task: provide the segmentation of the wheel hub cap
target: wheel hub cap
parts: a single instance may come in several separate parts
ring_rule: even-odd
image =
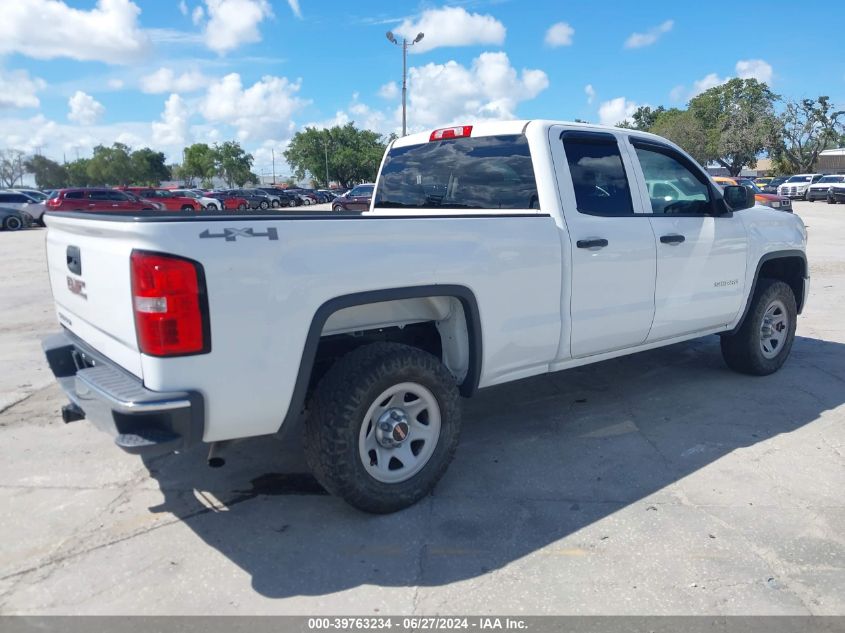
[[[766,358],[773,358],[779,354],[783,348],[787,340],[789,321],[787,310],[785,305],[779,300],[774,300],[767,308],[763,317],[760,329],[760,345],[762,354]]]
[[[394,448],[399,446],[407,440],[410,434],[410,430],[407,413],[402,409],[398,408],[391,408],[386,411],[378,418],[376,428],[376,438],[379,444],[386,448]]]

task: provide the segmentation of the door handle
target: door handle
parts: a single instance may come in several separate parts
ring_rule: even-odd
[[[88,205],[89,207],[93,207],[97,205],[94,203],[89,203]]]
[[[665,244],[669,244],[676,245],[681,243],[685,241],[685,236],[678,234],[668,234],[660,237],[660,242]]]
[[[607,247],[609,243],[607,239],[599,238],[590,238],[592,239],[579,240],[576,242],[576,246],[583,249],[598,248],[602,248]]]

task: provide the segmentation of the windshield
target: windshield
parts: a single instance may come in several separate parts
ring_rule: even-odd
[[[839,175],[834,175],[830,176],[826,176],[821,178],[817,183],[826,183],[845,182],[845,176]]]
[[[789,178],[786,182],[790,183],[795,182],[801,183],[802,182],[811,182],[812,177],[808,175],[797,175]]]
[[[762,192],[758,185],[753,181],[746,179],[741,179],[738,184],[751,188],[755,193],[762,193]]]
[[[531,209],[539,207],[536,184],[528,142],[524,135],[503,135],[430,142],[412,146],[392,148],[386,157],[376,192],[374,207],[415,208]]]

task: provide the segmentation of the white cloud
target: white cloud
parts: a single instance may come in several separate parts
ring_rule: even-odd
[[[232,73],[212,82],[200,104],[200,111],[210,123],[224,123],[236,126],[240,140],[262,140],[268,138],[286,138],[292,134],[293,127],[292,116],[309,102],[296,96],[300,89],[300,81],[292,82],[284,77],[266,76],[248,88],[244,88],[239,73]]]
[[[185,0],[180,0],[179,4],[178,6],[179,10],[183,16],[187,16],[189,11],[188,8],[187,4]]]
[[[596,96],[596,92],[592,84],[585,85],[585,93],[587,96],[587,103],[591,105],[594,101]]]
[[[40,101],[36,93],[45,88],[47,84],[42,79],[31,77],[27,71],[21,70],[4,71],[0,68],[0,108],[36,108],[40,106]]]
[[[180,148],[185,145],[187,138],[189,111],[185,101],[176,93],[170,95],[165,103],[165,107],[160,121],[151,123],[153,144],[160,148],[163,147]]]
[[[629,119],[640,105],[623,97],[619,97],[608,101],[602,102],[599,108],[599,123],[603,125],[608,125],[612,126]]]
[[[191,14],[192,23],[197,26],[203,21],[205,17],[205,13],[204,9],[202,5],[197,5],[194,9]]]
[[[266,0],[206,0],[207,11],[209,18],[205,28],[205,40],[208,47],[218,53],[223,54],[239,47],[244,44],[257,42],[261,40],[261,36],[258,26],[265,19],[273,16],[272,8]]]
[[[737,62],[735,68],[737,76],[742,79],[754,79],[768,84],[772,81],[773,75],[773,69],[771,65],[762,59],[751,59],[749,60],[741,60]]]
[[[625,48],[637,48],[646,47],[656,43],[659,38],[664,34],[672,30],[674,24],[674,20],[667,20],[643,33],[634,33],[629,36],[624,44]]]
[[[107,86],[114,90],[119,90],[124,87],[125,83],[122,79],[116,78],[112,78],[107,81]]]
[[[141,9],[129,0],[98,0],[95,8],[88,10],[71,8],[62,0],[4,0],[0,25],[0,54],[17,53],[39,59],[49,59],[64,57],[85,61],[101,61],[107,63],[125,63],[135,60],[145,52],[150,40],[136,22]]]
[[[84,126],[89,126],[95,124],[101,117],[105,111],[105,107],[91,96],[83,92],[78,90],[70,98],[68,102],[69,110],[68,119],[76,122]]]
[[[747,60],[739,60],[735,65],[735,77],[742,79],[754,79],[766,83],[770,83],[774,76],[773,67],[767,62],[761,59],[751,59]],[[691,89],[688,93],[684,85],[675,86],[670,93],[670,98],[674,101],[680,101],[685,98],[690,99],[704,92],[709,89],[725,83],[733,77],[720,77],[717,73],[713,72],[694,82]]]
[[[395,81],[391,81],[381,86],[378,92],[379,96],[385,99],[391,100],[395,99],[399,96],[400,90],[397,83]]]
[[[178,75],[170,68],[163,67],[148,75],[144,76],[140,79],[140,87],[143,92],[151,94],[170,92],[182,93],[195,91],[204,87],[209,83],[209,79],[198,71],[194,70],[188,71]]]
[[[547,46],[553,47],[570,46],[573,42],[574,28],[565,22],[559,22],[552,25],[547,31],[545,37],[545,42]]]
[[[288,0],[288,3],[292,12],[293,12],[296,17],[302,18],[302,15],[299,0]]]
[[[549,83],[546,73],[535,69],[523,69],[520,74],[511,65],[505,52],[485,52],[473,61],[470,69],[454,61],[441,64],[430,63],[420,67],[412,67],[409,72],[410,87],[409,120],[415,129],[434,127],[475,119],[515,119],[518,102],[532,99],[548,87]]]
[[[412,41],[420,31],[426,35],[423,39],[408,50],[415,53],[422,53],[439,47],[490,44],[500,45],[505,41],[506,30],[503,24],[490,15],[471,13],[460,7],[442,7],[444,8],[425,10],[416,22],[406,18],[393,32]]]
[[[709,89],[725,83],[729,79],[725,78],[721,78],[715,73],[709,73],[708,75],[694,82],[690,98],[691,98]]]

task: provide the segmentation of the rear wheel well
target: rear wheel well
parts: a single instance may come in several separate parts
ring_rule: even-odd
[[[761,266],[758,275],[757,281],[764,278],[774,279],[782,281],[789,285],[794,294],[798,313],[802,312],[804,295],[804,286],[806,274],[806,262],[801,256],[786,256],[766,260]]]

